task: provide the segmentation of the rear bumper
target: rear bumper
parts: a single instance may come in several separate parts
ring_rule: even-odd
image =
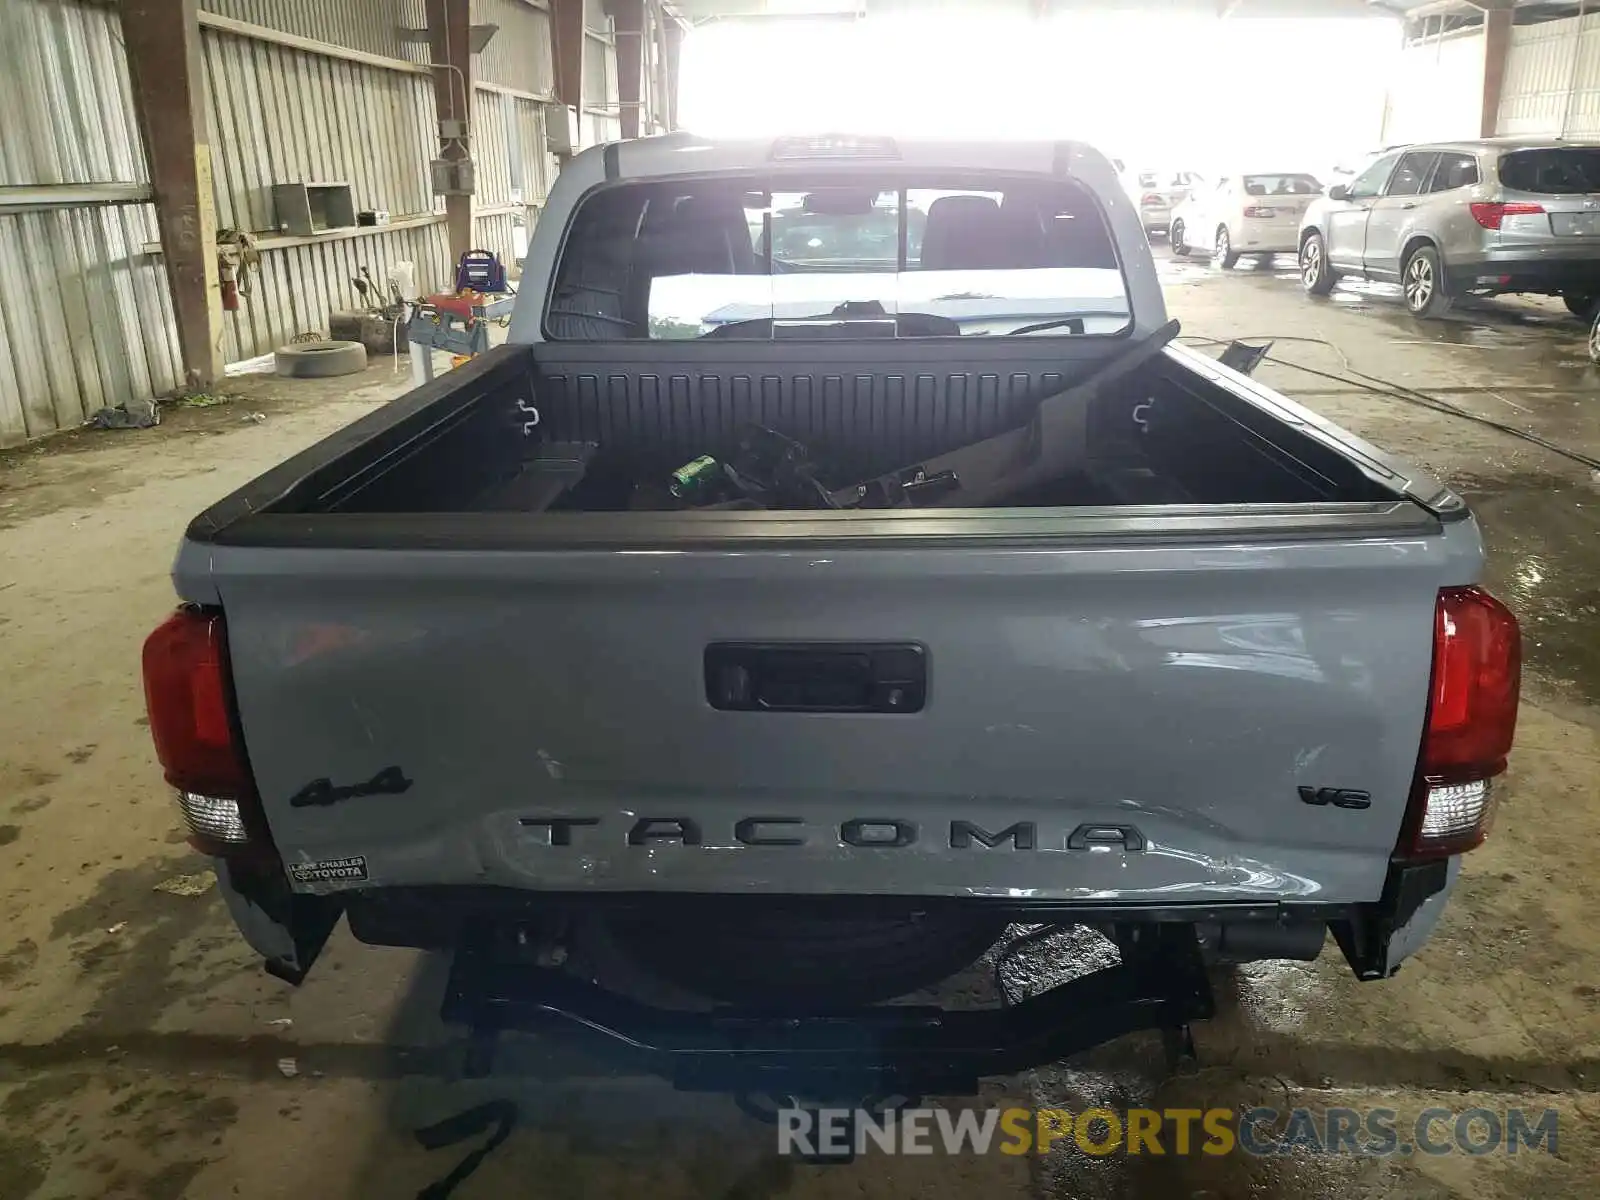
[[[243,935],[266,957],[269,972],[296,985],[304,979],[343,908],[360,940],[456,950],[441,1016],[470,1030],[467,1074],[487,1074],[498,1034],[515,1030],[577,1038],[626,1067],[663,1075],[683,1090],[831,1097],[975,1093],[984,1076],[1014,1074],[1141,1029],[1166,1030],[1181,1047],[1187,1024],[1214,1014],[1201,951],[1202,943],[1226,952],[1232,928],[1241,953],[1302,945],[1298,958],[1315,957],[1324,921],[1360,979],[1386,978],[1431,935],[1458,873],[1459,861],[1391,866],[1382,897],[1375,903],[1177,906],[1037,904],[967,900],[1029,923],[1088,924],[1110,929],[1121,949],[1118,960],[1011,1006],[959,1010],[892,1004],[835,1012],[759,1012],[723,1007],[692,1011],[653,1007],[560,968],[574,905],[592,906],[603,899],[473,888],[399,889],[325,897],[293,896],[280,878],[238,872],[218,861],[218,882]],[[612,896],[604,902],[680,906],[687,921],[712,920],[727,896]],[[825,901],[858,918],[864,906],[906,906],[906,899],[839,896]],[[816,912],[818,897],[771,898],[794,903]]]
[[[488,928],[514,929],[565,921],[574,914],[609,907],[647,907],[654,913],[673,912],[687,925],[713,919],[729,897],[719,894],[605,893],[573,894],[478,886],[374,888],[327,896],[307,896],[289,891],[285,877],[242,870],[216,859],[219,888],[241,934],[278,975],[300,982],[341,914],[348,916],[353,935],[369,944],[437,950],[457,949]],[[1418,865],[1391,864],[1379,899],[1371,903],[1283,902],[1236,902],[1201,904],[1097,903],[999,898],[961,899],[850,895],[761,897],[762,902],[814,918],[832,913],[859,919],[864,915],[900,916],[941,906],[964,906],[1014,922],[1090,925],[1180,925],[1200,929],[1269,930],[1323,924],[1334,932],[1358,976],[1372,979],[1390,974],[1425,942],[1442,913],[1460,870],[1458,859]]]
[[[1298,226],[1283,228],[1253,228],[1247,224],[1240,228],[1238,236],[1234,240],[1234,249],[1242,253],[1298,253]]]
[[[1523,248],[1489,250],[1480,258],[1449,263],[1453,276],[1467,290],[1485,290],[1499,292],[1530,292],[1556,294],[1570,290],[1600,293],[1600,245],[1591,249],[1557,249],[1540,251]]]
[[[867,1097],[976,1094],[983,1077],[1012,1075],[1143,1029],[1180,1030],[1215,1013],[1208,980],[1194,941],[1175,928],[1145,941],[1130,960],[1080,976],[1008,1007],[950,1010],[926,1006],[888,1005],[828,1014],[755,1012],[724,1008],[693,1012],[652,1007],[552,969],[500,960],[478,944],[463,949],[455,961],[440,1015],[447,1021],[467,1025],[474,1039],[468,1074],[488,1074],[495,1037],[507,1030],[555,1034],[564,1041],[577,1039],[616,1068],[647,1071],[669,1079],[679,1090],[812,1099],[834,1104]]]
[[[890,919],[943,908],[981,909],[984,913],[1017,924],[1049,923],[1107,928],[1115,926],[1186,926],[1218,945],[1290,945],[1297,939],[1292,931],[1314,925],[1333,930],[1354,972],[1361,978],[1384,978],[1426,942],[1440,916],[1459,872],[1459,858],[1420,865],[1391,864],[1378,900],[1369,904],[1304,901],[1190,904],[1092,903],[1047,900],[846,895],[765,895],[759,902],[812,922],[832,914],[853,919],[879,915]],[[595,911],[643,908],[684,928],[715,921],[727,895],[652,893],[546,893],[494,887],[378,888],[347,893],[343,899],[353,935],[368,944],[438,950],[457,949],[488,930],[568,924]],[[1302,957],[1269,950],[1260,957]]]

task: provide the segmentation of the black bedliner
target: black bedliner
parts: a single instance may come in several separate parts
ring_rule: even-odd
[[[569,343],[501,347],[411,392],[282,464],[201,514],[189,527],[190,540],[272,545],[460,547],[501,545],[600,546],[742,540],[1015,538],[1158,534],[1183,525],[1334,536],[1355,526],[1425,528],[1453,512],[1449,492],[1434,511],[1373,453],[1315,424],[1291,422],[1161,353],[1116,388],[1107,388],[1051,426],[1054,444],[1067,446],[1062,475],[1018,498],[947,498],[939,509],[840,513],[630,512],[629,490],[701,455],[727,454],[752,427],[770,428],[804,444],[831,487],[844,487],[1028,427],[1044,402],[1130,347],[1128,339],[1045,339],[997,342],[831,343],[825,346],[719,343],[711,359],[707,343]]]

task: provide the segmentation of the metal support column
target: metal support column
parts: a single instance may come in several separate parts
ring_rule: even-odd
[[[216,247],[216,225],[210,152],[203,102],[203,81],[196,0],[122,0],[122,31],[135,105],[144,141],[187,386],[201,389],[224,374],[221,347],[223,327]]]
[[[642,129],[643,96],[642,79],[645,45],[645,0],[610,0],[608,10],[614,21],[615,49],[617,68],[621,136],[626,139],[639,137]]]
[[[665,24],[665,45],[664,68],[666,75],[667,110],[665,117],[669,131],[679,129],[679,91],[681,48],[686,27],[677,19],[669,14]]]
[[[1494,137],[1497,131],[1498,117],[1510,48],[1514,14],[1510,8],[1487,10],[1484,15],[1485,47],[1480,137]]]
[[[1581,60],[1582,41],[1587,13],[1587,0],[1579,0],[1577,16],[1575,20],[1566,98],[1564,106],[1560,132],[1560,136],[1567,137],[1574,101],[1580,89],[1579,82],[1579,72]]]
[[[471,136],[475,133],[471,123],[473,87],[469,0],[426,0],[426,13],[438,119],[465,123],[466,137],[447,137],[440,131],[441,158],[456,159],[470,157]],[[452,264],[475,244],[472,195],[447,195],[445,199],[448,237]]]
[[[550,0],[550,22],[556,101],[583,114],[583,73],[585,38],[584,0]]]

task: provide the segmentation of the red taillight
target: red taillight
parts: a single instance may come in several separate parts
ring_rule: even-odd
[[[1401,850],[1407,856],[1437,857],[1472,849],[1484,840],[1492,813],[1491,780],[1503,772],[1514,735],[1520,688],[1520,632],[1515,618],[1501,602],[1479,587],[1443,589],[1437,599],[1432,672],[1427,722]]]
[[[1271,218],[1275,216],[1277,211],[1272,208],[1252,206],[1245,209],[1243,215],[1247,218]]]
[[[142,653],[146,703],[157,754],[169,782],[180,789],[236,799],[250,790],[249,776],[234,738],[228,700],[225,630],[220,616],[186,609],[173,614],[148,637]]]
[[[1145,206],[1162,206],[1165,202],[1163,197],[1159,195],[1151,193],[1143,196],[1141,204]]]
[[[1541,204],[1521,202],[1479,202],[1470,204],[1470,211],[1476,222],[1484,228],[1499,231],[1502,227],[1503,221],[1506,216],[1545,214],[1545,210]]]
[[[259,804],[233,718],[225,629],[221,615],[186,608],[172,615],[147,638],[143,651],[143,675],[150,728],[166,779],[178,790],[178,802],[191,831],[190,844],[204,853],[272,858],[274,853],[259,818]]]

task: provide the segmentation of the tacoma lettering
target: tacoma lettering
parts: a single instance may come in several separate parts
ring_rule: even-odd
[[[1032,850],[1036,848],[1036,828],[1032,822],[1019,822],[997,833],[991,834],[972,822],[958,820],[951,823],[949,844],[952,849],[969,849],[975,840],[990,849],[997,848],[1002,842],[1010,840],[1014,850]]]
[[[945,844],[950,850],[1007,850],[1018,852],[1053,850],[1141,853],[1146,849],[1146,840],[1135,826],[1087,823],[1042,839],[1035,821],[1017,821],[993,831],[978,822],[960,819],[950,821]],[[904,849],[917,843],[922,832],[917,823],[897,818],[862,817],[847,819],[830,829],[839,844],[864,849]],[[731,840],[745,847],[786,848],[815,844],[815,832],[802,817],[778,815],[741,817],[732,825]],[[662,842],[676,842],[687,847],[708,844],[703,821],[688,817],[656,816],[638,818],[627,828],[626,841],[629,846],[646,846]],[[518,818],[521,827],[548,830],[548,846],[574,846],[578,830],[607,826],[610,822],[596,817],[551,816]],[[708,839],[711,845],[727,844],[715,833]]]

